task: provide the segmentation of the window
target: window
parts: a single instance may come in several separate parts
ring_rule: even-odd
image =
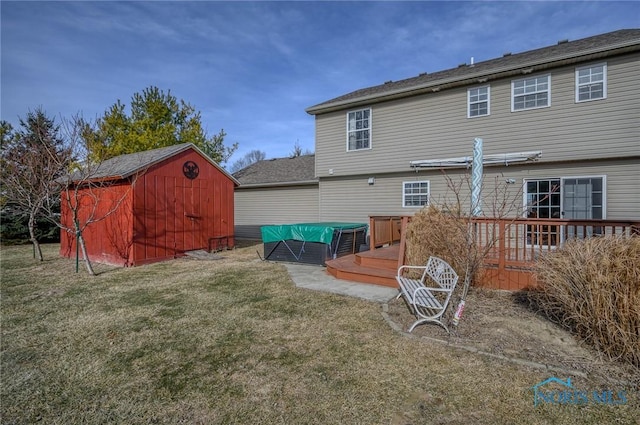
[[[605,176],[584,176],[529,180],[525,180],[525,193],[527,216],[531,218],[596,219],[605,219]],[[589,235],[598,234],[602,231],[601,227],[591,226],[567,227],[566,232],[560,232],[559,226],[527,225],[527,241],[535,244],[539,243],[555,245],[563,238],[582,237]]]
[[[512,111],[540,108],[550,106],[550,75],[535,77],[512,81]]]
[[[484,116],[489,115],[490,90],[489,86],[485,86],[468,90],[468,117],[470,118],[480,116]]]
[[[371,149],[371,109],[364,109],[347,113],[347,151],[367,149]]]
[[[602,99],[606,98],[606,78],[607,68],[606,64],[599,64],[599,65],[577,68],[575,76],[576,84],[576,102],[580,102],[594,100]]]
[[[561,205],[560,204],[560,179],[544,179],[540,180],[528,180],[526,183],[526,203],[528,216],[532,218],[560,218]]]
[[[403,182],[403,207],[420,207],[428,205],[429,199],[429,181],[415,181],[413,182]]]

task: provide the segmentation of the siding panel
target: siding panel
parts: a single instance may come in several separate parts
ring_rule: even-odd
[[[485,215],[492,216],[495,209],[508,212],[507,216],[515,216],[523,211],[523,180],[529,178],[596,176],[605,175],[607,184],[607,197],[606,219],[640,219],[640,166],[624,160],[610,160],[569,163],[518,165],[504,167],[485,167],[485,175],[483,191],[483,208]],[[374,186],[367,185],[368,175],[340,178],[322,179],[320,183],[320,221],[344,221],[367,222],[370,215],[412,215],[419,209],[402,207],[402,182],[430,180],[430,194],[432,202],[439,205],[452,201],[454,192],[447,183],[445,176],[438,170],[422,170],[417,173],[413,172],[401,174],[377,175]],[[447,170],[446,176],[454,183],[464,182],[468,175],[465,170]],[[470,195],[467,183],[463,183],[460,193],[464,209],[468,211]],[[514,204],[504,210],[498,206],[504,200]],[[515,179],[517,184],[506,185],[505,181],[510,178]],[[496,201],[494,193],[501,193],[504,188],[506,195],[498,195]]]
[[[372,149],[346,153],[346,111],[325,114],[316,116],[316,172],[319,177],[359,175],[408,171],[410,160],[431,159],[471,155],[473,137],[483,137],[487,154],[535,150],[543,150],[543,161],[577,160],[604,157],[640,156],[640,79],[638,75],[640,53],[608,59],[608,99],[575,104],[575,66],[558,68],[551,71],[551,107],[532,110],[511,112],[511,79],[491,81],[491,115],[486,117],[467,118],[467,88],[460,88],[372,105]]]
[[[301,222],[318,222],[318,186],[302,186],[297,187],[258,189],[248,189],[236,190],[234,195],[235,211],[235,226],[242,225],[283,224]]]

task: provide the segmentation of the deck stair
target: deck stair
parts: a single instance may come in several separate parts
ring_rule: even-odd
[[[399,251],[399,245],[392,245],[390,246],[362,252],[337,258],[326,262],[326,269],[328,273],[339,279],[392,287],[397,288],[397,283],[395,277],[397,272]]]

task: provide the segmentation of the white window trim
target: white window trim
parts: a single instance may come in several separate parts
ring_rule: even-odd
[[[577,67],[575,70],[575,103],[581,103],[602,100],[607,99],[607,82],[608,78],[607,64],[605,61],[604,63],[590,64],[592,65]],[[591,99],[579,100],[579,90],[580,86],[579,81],[579,71],[582,70],[591,68],[601,66],[603,67],[603,96],[599,98]]]
[[[467,90],[467,118],[478,118],[488,116],[490,115],[491,94],[490,85],[483,85],[485,86],[472,87]],[[473,90],[481,89],[482,88],[487,88],[487,113],[483,115],[479,115],[471,116],[471,103],[470,99],[471,93],[469,93]],[[479,102],[473,102],[476,103],[481,103]]]
[[[430,193],[431,185],[429,180],[422,180],[418,181],[403,181],[402,186],[402,208],[411,208],[413,209],[418,208],[422,208],[430,204]],[[424,205],[420,205],[416,206],[412,205],[406,205],[406,201],[405,186],[408,184],[415,184],[417,183],[427,183],[427,203]]]
[[[531,75],[521,78],[515,79],[511,81],[511,112],[517,112],[526,111],[551,107],[552,102],[551,89],[551,74],[546,74],[542,75]],[[514,85],[516,81],[525,80],[535,78],[540,78],[542,77],[546,77],[548,82],[547,85],[547,105],[528,108],[519,109],[515,109],[515,100]],[[533,92],[528,94],[534,94]]]
[[[347,111],[346,116],[346,152],[355,152],[371,150],[372,148],[372,108],[370,107],[363,108]],[[359,111],[363,111],[368,109],[369,113],[369,125],[368,129],[369,133],[369,144],[368,148],[354,149],[349,149],[349,114],[355,112]]]
[[[522,191],[523,197],[523,211],[522,215],[525,219],[528,213],[527,194],[526,186],[529,181],[548,180],[560,180],[560,205],[561,219],[563,218],[562,213],[564,210],[562,191],[564,180],[571,179],[597,178],[601,178],[603,187],[602,196],[602,220],[606,220],[607,214],[607,175],[572,175],[568,176],[536,177],[532,177],[523,179]]]

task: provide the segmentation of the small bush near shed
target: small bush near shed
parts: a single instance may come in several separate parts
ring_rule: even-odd
[[[547,316],[573,331],[582,339],[610,358],[619,359],[640,368],[640,237],[606,236],[568,242],[563,248],[542,256],[538,263],[538,278],[541,284],[539,289],[532,293],[533,301]]]

